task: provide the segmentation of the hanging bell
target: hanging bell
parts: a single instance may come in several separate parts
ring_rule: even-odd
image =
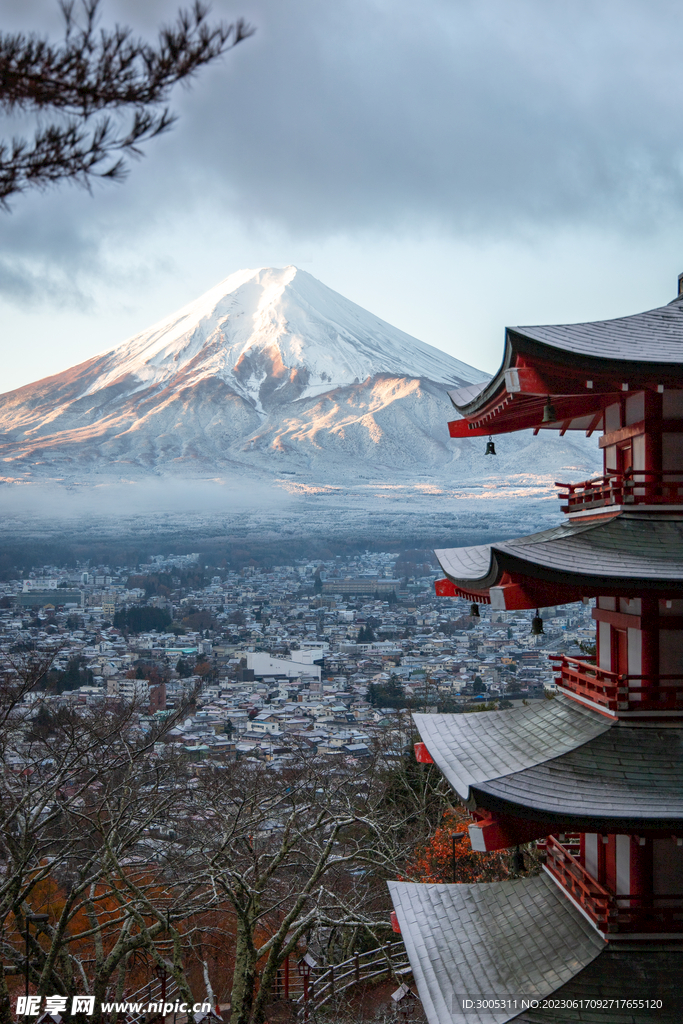
[[[543,411],[542,423],[557,422],[557,415],[555,409],[550,400],[548,395]]]
[[[531,628],[531,635],[536,636],[540,635],[544,635],[543,620],[539,613],[539,609],[536,609],[536,616],[532,619]]]
[[[470,607],[470,617],[475,617],[479,618],[480,616],[478,605],[476,603],[472,603]]]
[[[485,455],[496,455],[495,445],[490,434],[486,446]]]

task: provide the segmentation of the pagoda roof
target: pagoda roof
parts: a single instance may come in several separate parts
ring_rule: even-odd
[[[683,517],[666,517],[641,513],[623,513],[587,519],[575,518],[535,534],[485,545],[436,550],[435,554],[449,580],[468,593],[488,594],[489,588],[499,586],[507,573],[507,580],[535,580],[551,584],[561,584],[565,590],[564,603],[595,593],[607,593],[611,588],[625,595],[628,589],[625,580],[637,589],[653,589],[663,591],[679,588],[683,577]],[[539,607],[558,603],[562,598],[549,591],[545,602],[537,587],[527,603],[517,603],[513,607]]]
[[[683,296],[679,296],[668,305],[634,315],[603,321],[562,325],[545,325],[507,328],[503,359],[499,369],[490,380],[449,391],[449,397],[463,419],[450,423],[451,436],[460,437],[500,433],[529,427],[566,430],[581,429],[592,431],[602,426],[602,416],[605,406],[622,398],[624,392],[664,387],[680,389],[683,366]],[[556,418],[548,422],[543,413],[549,400],[556,412]]]
[[[622,723],[573,750],[524,770],[485,783],[474,790],[474,798],[489,810],[541,819],[567,822],[569,817],[586,825],[580,831],[612,831],[636,827],[679,828],[683,819],[683,729],[625,727]]]
[[[514,999],[524,995],[538,1000],[551,995],[599,956],[605,948],[604,940],[545,874],[534,877],[492,883],[458,884],[425,884],[389,881],[390,892],[428,1024],[502,1024],[518,1015],[522,1007],[478,1010],[461,1008],[461,998]]]
[[[647,362],[657,365],[676,364],[683,367],[683,295],[679,295],[667,305],[633,315],[608,320],[559,325],[540,325],[509,328],[508,332],[519,340],[517,344],[531,343],[549,350],[584,359],[640,364]]]
[[[478,714],[414,714],[413,719],[432,758],[460,798],[464,801],[470,800],[470,787],[520,772],[569,752],[610,729],[611,721],[607,718],[561,695],[554,699],[501,712],[485,712]]]
[[[553,700],[512,710],[469,715],[455,714],[417,714],[413,716],[421,737],[433,759],[459,797],[471,807],[551,823],[584,825],[587,832],[647,825],[651,828],[677,828],[683,820],[683,728],[643,728],[623,726],[559,694]]]
[[[514,1019],[520,1024],[587,1024],[653,1024],[653,1011],[658,1024],[680,1024],[683,1014],[680,983],[683,976],[683,950],[648,942],[647,948],[624,948],[608,945],[593,961],[553,994],[553,1000],[563,1001],[570,1006],[583,1000],[584,1006],[576,1009],[563,1009],[560,1016],[555,1008],[527,1010]],[[662,1008],[655,1011],[646,1007],[639,1008],[636,1001],[662,999]],[[626,1018],[621,1000],[631,999],[635,1004],[628,1008]],[[585,1004],[594,1005],[600,1000],[600,1008],[588,1009]]]
[[[683,949],[660,943],[609,945],[560,891],[545,872],[539,876],[492,883],[454,884],[387,883],[428,1024],[502,1024],[513,1019],[523,1024],[627,1024],[679,1024],[681,1017],[680,979],[683,973]],[[536,999],[567,1000],[568,1006],[523,1010],[520,1004],[524,996]],[[498,1000],[499,1008],[462,1008],[462,998]],[[637,1003],[661,998],[660,1010]],[[611,1000],[611,1004],[595,1006],[595,1000]],[[624,1007],[622,1000],[633,1000],[632,1006]]]

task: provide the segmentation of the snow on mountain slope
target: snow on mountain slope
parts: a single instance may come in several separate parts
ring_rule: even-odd
[[[244,270],[233,274],[198,299],[100,358],[99,374],[86,393],[105,388],[128,376],[137,378],[140,388],[182,377],[187,385],[209,376],[219,378],[260,405],[262,385],[269,376],[276,382],[265,390],[270,399],[311,396],[385,372],[440,381],[479,382],[488,378],[484,373],[400,331],[333,291],[304,271],[292,266],[281,269]]]
[[[433,476],[461,488],[476,478],[516,475],[527,470],[537,477],[531,488],[545,487],[553,474],[577,465],[581,473],[592,469],[586,447],[568,438],[509,439],[507,460],[482,461],[480,444],[450,440],[446,423],[453,415],[446,388],[487,380],[486,374],[396,329],[294,267],[239,271],[182,309],[115,348],[70,369],[0,397],[0,456],[4,481],[56,480],[65,483],[94,483],[98,478],[143,480],[152,477],[288,480],[335,486],[370,478],[388,485]],[[514,452],[525,451],[525,464],[515,464]]]

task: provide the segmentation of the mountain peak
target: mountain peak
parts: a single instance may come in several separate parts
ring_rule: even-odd
[[[383,373],[427,379],[450,385],[479,382],[488,378],[484,373],[397,329],[331,289],[305,271],[289,266],[282,268],[269,267],[236,271],[191,303],[98,358],[98,376],[90,382],[87,393],[110,385],[124,377],[136,377],[142,388],[162,384],[173,378],[195,383],[203,376],[217,377],[255,400],[266,378],[276,377],[282,386],[296,383],[297,397],[309,397]],[[287,386],[288,398],[294,397]]]

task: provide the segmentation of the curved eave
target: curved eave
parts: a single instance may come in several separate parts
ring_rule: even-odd
[[[556,803],[546,806],[530,806],[528,802],[509,800],[489,791],[487,786],[473,787],[467,807],[470,811],[479,810],[504,817],[508,820],[515,819],[525,822],[537,822],[543,825],[545,834],[568,831],[602,833],[627,832],[632,833],[647,832],[680,833],[683,825],[683,817],[679,814],[651,813],[647,815],[608,814],[606,808],[591,812],[579,811],[575,805],[569,804],[565,807],[559,807]]]
[[[668,306],[630,317],[596,323],[507,328],[504,355],[499,369],[487,383],[449,391],[450,400],[464,421],[456,420],[449,425],[453,437],[478,436],[528,428],[593,431],[606,404],[625,389],[634,391],[661,386],[680,388],[683,375],[683,302],[677,300]],[[551,422],[542,421],[548,397],[558,416]]]
[[[463,548],[441,549],[436,549],[435,554],[438,561],[448,579],[461,589],[469,591],[484,591],[498,583],[502,575],[497,562],[492,545],[477,545]]]
[[[628,365],[666,369],[683,368],[683,295],[679,294],[674,300],[663,306],[631,315],[608,320],[558,325],[542,325],[517,327],[510,330],[528,347],[535,345],[546,351],[555,351],[570,364],[592,360],[593,364],[622,367]]]
[[[437,549],[435,555],[448,580],[454,587],[454,592],[446,596],[458,596],[474,602],[487,604],[496,599],[496,608],[511,610],[541,608],[580,600],[596,585],[577,574],[572,582],[571,574],[564,570],[550,572],[532,563],[514,559],[491,545],[482,545],[471,548]],[[617,587],[620,594],[624,592],[623,580],[608,582],[601,579],[599,585],[603,593]],[[476,575],[477,560],[486,565],[486,571]],[[499,591],[500,597],[494,598],[494,588]],[[557,593],[556,586],[561,586],[562,594]]]
[[[532,810],[541,821],[551,814],[558,820],[566,820],[567,815],[585,820],[645,824],[650,828],[680,827],[683,822],[683,728],[649,729],[621,727],[615,725],[572,750],[518,772],[487,781],[480,788],[479,797],[484,801],[496,800]],[[596,827],[580,831],[600,831]]]
[[[459,797],[466,803],[471,799],[470,788],[507,776],[513,775],[573,750],[610,729],[612,725],[610,720],[560,695],[553,700],[502,712],[485,712],[475,715],[449,714],[414,714],[413,718],[421,738],[435,763]]]
[[[683,581],[683,518],[670,516],[666,521],[644,514],[622,513],[594,521],[570,521],[540,533],[489,545],[437,550],[436,556],[448,579],[459,589],[491,597],[491,588],[513,584],[524,589],[526,584],[530,588],[529,603],[504,604],[500,607],[517,608],[543,606],[577,600],[581,597],[618,592],[625,596],[635,588],[666,594],[679,590]],[[563,602],[550,592],[544,599],[544,587],[564,587],[567,595]]]
[[[554,828],[593,832],[643,829],[680,831],[683,824],[683,729],[636,729],[621,726],[560,696],[551,701],[503,712],[487,712],[474,716],[451,714],[417,714],[413,716],[420,736],[432,759],[460,799],[472,810],[483,810],[513,818],[544,823],[549,833]]]
[[[506,339],[503,359],[500,367],[490,380],[486,383],[471,397],[465,397],[473,392],[473,386],[450,390],[448,394],[453,406],[462,416],[466,418],[484,408],[505,391],[505,371],[511,367],[515,355],[509,338],[506,332]],[[465,401],[459,400],[459,396]]]
[[[549,565],[518,557],[508,552],[499,552],[497,560],[501,571],[518,578],[531,580],[552,585],[564,585],[569,593],[574,592],[587,597],[617,593],[627,597],[635,589],[679,596],[683,578],[683,566],[669,566],[669,572],[663,576],[661,565],[648,563],[645,559],[624,564],[620,572],[591,572],[587,566],[583,571],[577,571],[557,565]],[[579,597],[571,597],[566,603]]]
[[[588,324],[506,328],[506,339],[509,343],[513,358],[522,356],[557,368],[557,372],[569,378],[576,376],[583,380],[585,375],[592,375],[595,380],[614,378],[627,374],[636,380],[662,379],[673,383],[680,387],[680,380],[683,370],[683,315],[679,325],[680,337],[677,358],[664,359],[656,358],[656,345],[647,344],[647,353],[641,358],[635,357],[633,353],[619,354],[615,345],[612,354],[596,355],[586,349],[581,350],[563,343],[562,332],[566,332],[566,337],[570,338],[573,332],[585,329],[588,335],[591,328],[596,328],[611,322],[599,322]],[[555,331],[555,344],[549,339]]]
[[[489,883],[461,884],[425,884],[389,881],[388,885],[428,1024],[501,1024],[519,1015],[521,995],[541,999],[570,981],[606,949],[604,940],[544,873],[536,877]],[[496,998],[495,1008],[462,1008],[461,998]]]

